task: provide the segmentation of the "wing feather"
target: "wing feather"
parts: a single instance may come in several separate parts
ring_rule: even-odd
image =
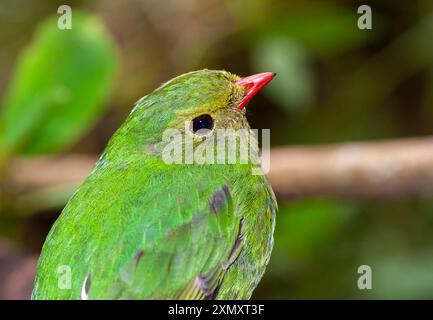
[[[234,216],[234,206],[228,186],[224,185],[218,190],[211,194],[206,210],[199,211],[193,215],[189,221],[167,230],[155,245],[139,250],[133,259],[122,268],[120,279],[123,279],[120,286],[117,282],[107,292],[116,292],[115,296],[123,298],[133,298],[138,297],[162,299],[166,298],[189,299],[211,299],[216,297],[218,289],[228,268],[236,259],[242,248],[242,218]]]

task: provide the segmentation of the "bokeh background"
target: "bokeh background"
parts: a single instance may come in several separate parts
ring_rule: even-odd
[[[76,186],[77,180],[102,151],[109,138],[129,113],[135,101],[165,81],[182,73],[203,68],[228,70],[243,76],[265,71],[276,71],[279,75],[248,107],[248,117],[253,128],[271,128],[271,146],[309,146],[413,137],[427,137],[433,134],[433,3],[429,0],[397,1],[393,0],[373,1],[254,0],[250,1],[208,0],[49,1],[0,0],[0,196],[0,299],[29,298],[35,262],[47,232]],[[433,298],[433,190],[425,187],[424,191],[390,197],[331,194],[301,194],[280,196],[275,235],[275,247],[267,273],[254,294],[256,299],[344,298],[348,299]],[[373,12],[373,30],[359,30],[357,9],[360,4],[370,4]],[[360,290],[357,286],[359,265],[369,265],[373,271],[373,290]],[[72,6],[72,30],[59,30],[57,9],[62,3]]]

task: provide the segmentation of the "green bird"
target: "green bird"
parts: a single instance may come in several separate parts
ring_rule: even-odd
[[[166,163],[164,152],[173,141],[163,140],[166,130],[176,130],[181,138],[176,143],[185,158],[188,152],[187,138],[191,138],[193,147],[208,146],[219,129],[250,130],[244,107],[255,94],[276,75],[268,72],[242,78],[225,71],[201,70],[181,75],[169,81],[138,101],[129,116],[112,137],[94,169],[71,198],[48,234],[38,263],[32,298],[37,299],[249,299],[260,281],[270,258],[277,205],[274,194],[264,175],[252,174],[252,168],[258,165],[250,160],[243,164],[237,157],[235,163]],[[249,137],[250,148],[257,149],[251,141],[257,141],[251,133]]]

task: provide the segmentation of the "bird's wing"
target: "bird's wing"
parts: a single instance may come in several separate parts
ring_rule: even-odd
[[[238,256],[242,246],[242,217],[235,217],[232,198],[228,185],[223,185],[209,193],[208,197],[196,203],[196,208],[191,210],[191,214],[184,222],[169,226],[177,213],[172,211],[172,219],[164,221],[163,217],[152,224],[145,225],[143,231],[144,240],[132,257],[126,258],[118,273],[108,275],[108,279],[102,279],[111,285],[97,286],[92,274],[87,275],[85,281],[90,277],[90,285],[83,284],[83,296],[91,298],[127,299],[148,298],[164,299],[168,298],[187,299],[210,299],[215,298],[226,271]],[[94,265],[92,269],[97,270],[106,268],[107,259],[102,259],[100,266]],[[183,203],[188,209],[188,200]],[[95,276],[102,278],[99,271]],[[122,252],[116,252],[115,255],[122,255]],[[185,210],[182,206],[177,210]]]
[[[210,170],[205,173],[194,167],[184,171],[176,170],[156,171],[146,176],[140,176],[130,168],[111,172],[96,170],[85,182],[70,201],[50,231],[40,257],[33,295],[34,299],[200,299],[215,297],[226,271],[239,255],[243,244],[242,217],[235,209],[239,205],[232,200],[237,198],[239,190],[227,183],[225,177]]]

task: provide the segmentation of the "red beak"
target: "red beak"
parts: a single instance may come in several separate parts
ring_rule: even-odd
[[[247,91],[245,96],[237,107],[242,110],[252,98],[254,96],[268,83],[276,76],[276,73],[270,72],[265,72],[242,78],[236,82],[237,85],[241,85],[245,87]]]

